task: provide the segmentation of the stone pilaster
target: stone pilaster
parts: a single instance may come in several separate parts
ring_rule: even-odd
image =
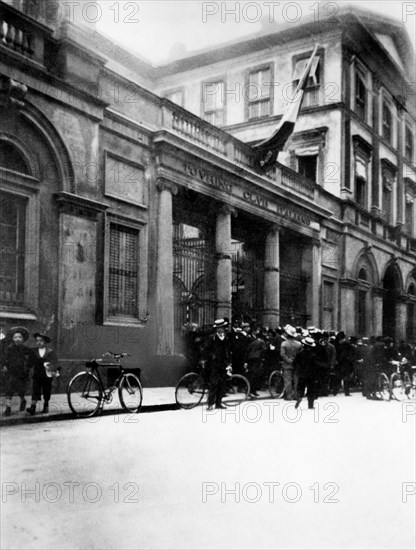
[[[383,331],[383,298],[385,293],[384,289],[380,288],[373,288],[372,293],[372,316],[371,335],[377,336],[382,335]]]
[[[280,265],[280,238],[278,228],[275,228],[266,235],[264,265],[264,279],[263,324],[273,328],[279,326],[280,316],[280,275],[279,271]]]
[[[157,338],[157,355],[174,355],[174,307],[173,284],[173,246],[172,239],[173,235],[172,214],[172,195],[176,194],[178,190],[176,186],[170,182],[164,179],[157,180],[157,187],[159,194],[158,221],[157,219],[158,230],[157,253],[156,298]]]
[[[344,331],[348,335],[356,335],[356,328],[355,324],[356,316],[355,314],[356,310],[356,292],[357,282],[352,279],[345,278],[340,280],[340,329]]]
[[[399,295],[396,304],[396,318],[395,335],[395,339],[397,343],[401,340],[406,340],[407,311],[407,295]]]
[[[312,299],[311,303],[312,307],[311,316],[311,324],[320,327],[321,323],[321,299],[320,301],[321,293],[322,269],[322,247],[320,241],[314,239],[312,246]]]

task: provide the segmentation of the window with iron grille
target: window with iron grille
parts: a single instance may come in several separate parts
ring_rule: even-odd
[[[10,305],[24,305],[25,255],[25,236],[26,214],[26,200],[7,193],[0,193],[0,302]]]
[[[335,292],[335,286],[333,282],[325,281],[323,283],[323,328],[326,330],[330,330],[334,329],[334,314]]]
[[[392,114],[391,109],[388,103],[384,100],[382,110],[382,135],[390,144],[392,140]]]
[[[359,71],[355,71],[355,112],[365,121],[367,117],[367,89],[364,77]]]
[[[225,82],[221,80],[216,80],[218,81],[203,82],[202,87],[202,114],[204,119],[214,125],[220,126],[225,124]]]
[[[138,305],[138,297],[139,239],[139,231],[137,230],[115,224],[110,224],[109,275],[109,288],[108,313],[110,317],[120,317],[139,318]]]
[[[248,98],[248,120],[271,116],[271,81],[272,79],[271,70],[269,67],[251,71],[248,76],[246,97]]]

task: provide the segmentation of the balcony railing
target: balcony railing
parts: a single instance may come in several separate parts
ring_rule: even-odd
[[[248,145],[222,130],[201,119],[195,115],[165,99],[162,99],[162,127],[185,138],[199,146],[224,157],[235,165],[255,171],[255,151]],[[262,174],[268,179],[277,184],[296,192],[313,200],[315,195],[316,185],[311,181],[278,162],[276,166],[266,174]]]
[[[314,199],[315,190],[315,186],[313,182],[302,176],[293,170],[281,164],[279,167],[281,171],[281,182],[282,186],[287,187],[294,191],[303,195],[311,199]]]
[[[27,58],[34,60],[43,65],[45,61],[45,46],[47,42],[52,36],[52,30],[48,27],[17,10],[11,6],[5,3],[0,1],[0,45]]]

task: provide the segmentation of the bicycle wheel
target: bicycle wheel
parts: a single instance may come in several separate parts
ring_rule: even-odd
[[[103,400],[103,392],[102,387],[98,379],[92,374],[88,372],[81,372],[74,376],[71,380],[68,385],[67,393],[68,403],[71,410],[75,415],[81,418],[85,418],[93,416],[102,408]]]
[[[270,375],[268,382],[268,386],[270,394],[272,398],[282,398],[284,394],[284,387],[283,376],[280,370],[274,370]]]
[[[233,374],[226,383],[226,393],[223,400],[227,405],[237,405],[246,400],[247,400],[250,392],[250,385],[248,379],[242,375],[237,374]]]
[[[379,373],[377,379],[377,387],[376,394],[377,394],[384,400],[389,401],[391,398],[391,391],[389,379],[385,373]]]
[[[181,378],[178,383],[175,390],[175,399],[178,406],[184,409],[191,409],[197,406],[202,400],[206,391],[206,385],[203,377],[197,373],[188,373]]]
[[[406,387],[402,378],[400,374],[394,372],[391,377],[391,391],[392,397],[398,401],[403,401],[409,398],[408,397],[406,391]]]
[[[143,395],[141,383],[138,377],[132,373],[124,373],[124,374],[119,384],[118,390],[120,402],[123,408],[129,412],[136,413],[140,410],[142,403]]]

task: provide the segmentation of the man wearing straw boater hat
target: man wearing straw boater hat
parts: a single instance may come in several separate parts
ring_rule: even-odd
[[[227,408],[221,402],[225,392],[225,385],[228,373],[231,373],[231,348],[229,339],[224,331],[228,324],[228,319],[217,319],[214,323],[215,334],[209,339],[205,350],[205,354],[208,362],[209,374],[209,380],[208,409],[216,408],[221,409]]]
[[[301,402],[305,392],[306,387],[307,389],[308,409],[314,409],[314,400],[318,397],[319,389],[319,383],[321,374],[320,365],[315,353],[316,345],[315,339],[311,337],[307,337],[302,340],[303,347],[294,360],[293,364],[295,376],[297,380],[297,399],[295,407],[298,408]]]
[[[283,376],[285,395],[286,400],[294,400],[293,375],[293,362],[301,347],[301,343],[295,339],[297,334],[296,330],[293,326],[287,325],[284,328],[286,337],[286,341],[281,344],[281,349],[280,351],[282,360]]]

